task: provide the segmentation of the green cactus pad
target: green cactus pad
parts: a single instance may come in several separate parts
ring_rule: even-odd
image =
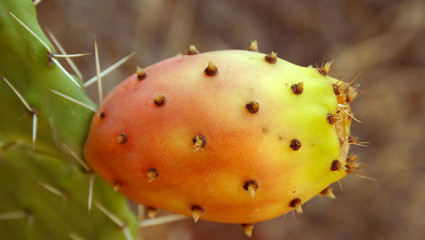
[[[37,22],[35,8],[30,0],[6,0],[0,2],[0,94],[1,98],[0,119],[0,233],[1,239],[67,239],[71,238],[92,239],[126,239],[137,234],[136,218],[129,208],[124,197],[116,192],[100,178],[95,181],[93,192],[94,200],[120,219],[124,225],[119,226],[94,205],[90,215],[88,209],[89,180],[91,175],[70,155],[81,157],[81,150],[87,134],[90,120],[96,106],[87,96],[82,88],[77,86],[81,82],[72,75],[73,81],[52,60],[53,47],[42,31]],[[83,107],[56,94],[63,94],[87,106]],[[35,146],[33,151],[33,125],[35,119],[37,132]],[[33,35],[26,27],[32,30]]]

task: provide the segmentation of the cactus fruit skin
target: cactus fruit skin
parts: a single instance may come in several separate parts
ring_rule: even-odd
[[[149,207],[168,210],[201,219],[229,223],[251,223],[271,219],[295,209],[301,213],[301,205],[347,174],[351,115],[349,103],[356,95],[355,89],[348,84],[328,76],[329,65],[320,69],[301,67],[278,58],[274,53],[267,55],[257,52],[238,50],[228,50],[173,57],[138,71],[120,84],[109,94],[93,119],[84,151],[85,158],[95,171],[130,199]]]

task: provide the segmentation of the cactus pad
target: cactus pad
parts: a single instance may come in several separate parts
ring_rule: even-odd
[[[56,58],[53,46],[44,34],[37,22],[35,8],[30,0],[1,0],[0,5],[0,91],[1,98],[0,117],[0,239],[131,239],[137,233],[137,222],[124,197],[117,193],[100,179],[93,186],[93,172],[81,161],[82,149],[88,130],[89,124],[96,106],[88,97],[80,85],[81,81],[67,72]],[[97,207],[92,209],[90,214],[88,209],[93,198]],[[118,224],[111,220],[112,213],[122,224]],[[107,216],[105,208],[111,213]],[[73,158],[80,159],[80,164]]]

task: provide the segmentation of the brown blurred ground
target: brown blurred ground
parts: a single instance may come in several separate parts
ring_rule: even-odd
[[[44,0],[37,8],[42,26],[53,32],[69,52],[93,52],[93,35],[96,34],[100,48],[101,66],[105,68],[132,51],[138,50],[135,58],[105,79],[107,91],[135,70],[135,65],[145,66],[184,51],[190,44],[194,44],[202,51],[236,48],[246,48],[251,40],[258,39],[261,52],[277,51],[280,57],[300,65],[320,64],[325,61],[335,59],[331,76],[349,80],[361,72],[358,79],[364,92],[353,104],[353,109],[362,124],[354,124],[352,132],[362,140],[370,142],[369,148],[353,147],[353,152],[358,154],[367,165],[361,173],[379,180],[375,182],[351,176],[341,181],[345,190],[341,193],[335,185],[337,200],[316,198],[304,205],[304,214],[296,216],[300,224],[296,224],[289,214],[284,224],[280,223],[281,218],[256,224],[253,239],[425,239],[425,159],[424,155],[425,125],[425,1],[377,0],[288,1],[268,0],[258,1],[236,0],[148,0],[144,1],[128,0]],[[201,221],[194,225],[190,219],[179,222],[143,229],[142,234],[145,239],[246,239],[239,226]],[[87,80],[95,73],[94,56],[78,59],[77,63]],[[95,89],[90,89],[93,99],[97,99]]]

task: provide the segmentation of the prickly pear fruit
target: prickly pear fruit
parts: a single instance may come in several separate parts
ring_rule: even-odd
[[[349,103],[356,95],[356,90],[345,83],[328,76],[330,63],[319,69],[297,66],[279,58],[275,53],[265,54],[252,51],[229,50],[196,54],[190,54],[174,57],[138,71],[119,85],[109,94],[93,119],[84,151],[86,160],[107,181],[130,199],[154,209],[165,209],[199,219],[231,223],[251,223],[267,220],[294,210],[301,212],[301,205],[320,193],[332,196],[327,186],[347,175],[348,161],[351,114]]]

